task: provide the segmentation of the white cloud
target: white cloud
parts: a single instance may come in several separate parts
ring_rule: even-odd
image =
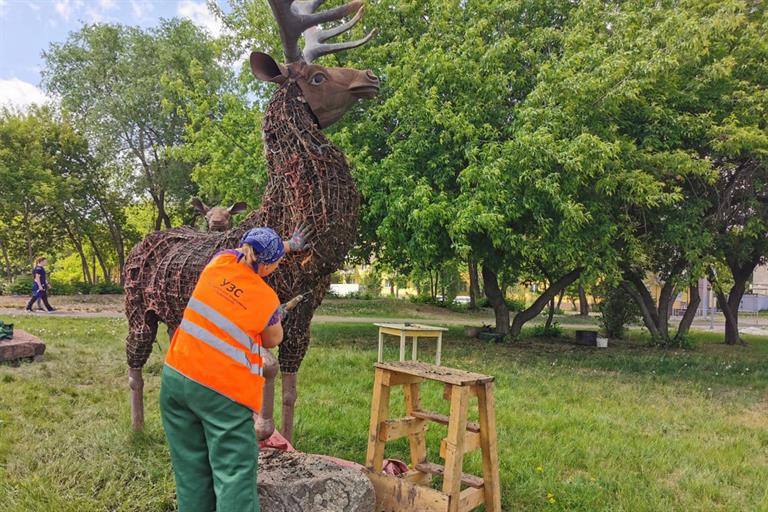
[[[88,9],[86,13],[89,20],[93,23],[101,23],[107,21],[108,19],[103,13],[103,12],[98,10],[92,9]]]
[[[7,0],[0,0],[0,17],[2,17],[5,13],[7,4]]]
[[[63,18],[69,22],[72,12],[72,8],[71,4],[69,0],[57,0],[54,5],[56,12]]]
[[[131,6],[132,12],[134,16],[137,20],[143,20],[147,18],[150,14],[153,11],[154,7],[150,1],[146,0],[131,0]]]
[[[223,27],[219,20],[208,8],[205,1],[197,2],[193,0],[181,0],[177,5],[177,13],[180,17],[188,19],[209,33],[212,37],[219,37],[223,31]]]
[[[105,11],[115,8],[116,4],[116,0],[98,0],[98,4],[101,9]]]
[[[0,106],[9,106],[19,108],[24,108],[32,104],[40,104],[45,103],[48,99],[40,88],[16,78],[10,79],[0,79]]]
[[[68,22],[72,17],[75,12],[83,8],[83,0],[56,0],[54,3],[54,7],[56,11],[64,20]]]

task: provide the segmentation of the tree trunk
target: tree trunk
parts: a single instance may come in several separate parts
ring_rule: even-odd
[[[10,259],[8,254],[6,245],[2,239],[0,239],[0,249],[2,250],[2,254],[5,265],[5,270],[6,276],[9,282],[12,278],[12,271]]]
[[[111,283],[111,277],[107,266],[103,256],[101,252],[98,248],[92,236],[88,232],[84,230],[85,235],[90,243],[93,250],[93,272],[94,282],[96,279],[96,264],[95,260],[98,260],[101,269],[103,274],[105,283]]]
[[[580,316],[585,317],[589,317],[589,305],[587,296],[584,287],[581,285],[578,286],[579,302],[579,306]]]
[[[433,277],[431,269],[429,272],[430,288],[430,295],[433,302],[436,298],[435,286]]]
[[[72,243],[80,257],[84,280],[88,284],[94,284],[90,274],[88,261],[83,249],[82,244],[69,225],[63,217],[58,212],[54,211],[53,213],[58,219],[60,223],[67,233]]]
[[[171,222],[166,210],[164,202],[165,192],[166,191],[162,190],[158,193],[152,193],[151,196],[157,210],[157,215],[155,219],[155,225],[154,227],[155,231],[160,231],[163,227],[163,223],[166,229],[171,229]]]
[[[119,281],[121,286],[124,285],[124,279],[123,272],[125,261],[125,251],[122,231],[118,223],[114,219],[106,206],[100,200],[98,203],[99,207],[107,223],[115,250],[118,269]]]
[[[551,327],[554,315],[555,309],[555,297],[553,297],[550,301],[548,315],[545,325],[545,329],[547,330]]]
[[[734,283],[726,297],[722,291],[716,291],[717,301],[725,317],[725,343],[731,345],[744,344],[739,334],[738,323],[739,307],[744,294],[746,290],[746,284],[760,260],[759,255],[739,266],[735,261],[728,261],[728,265],[731,271],[734,281]],[[716,279],[711,272],[710,281],[715,283]]]
[[[483,263],[482,268],[482,273],[484,284],[484,290],[487,298],[494,311],[495,319],[496,323],[495,332],[506,336],[509,332],[510,321],[509,314],[509,310],[506,303],[505,298],[499,286],[497,273]]]
[[[470,305],[470,309],[477,309],[477,302],[481,294],[477,261],[472,258],[469,258],[468,265],[468,269],[470,285],[469,287]]]
[[[648,329],[653,339],[660,339],[660,334],[657,325],[657,320],[654,316],[656,313],[656,308],[652,301],[648,304],[649,295],[643,284],[643,290],[647,293],[641,293],[634,284],[627,281],[623,281],[621,286],[632,298],[640,308],[644,324]]]
[[[548,302],[552,301],[554,297],[579,278],[582,271],[581,267],[573,270],[550,285],[544,292],[530,307],[515,315],[511,327],[510,334],[514,337],[518,337],[525,323],[534,318],[539,314]],[[486,281],[486,289],[488,284]]]
[[[718,301],[725,316],[725,343],[730,345],[743,344],[743,340],[740,339],[738,324],[739,307],[746,289],[746,283],[747,279],[744,275],[734,274],[734,284],[730,290],[727,299],[722,292],[718,292]]]
[[[27,203],[25,201],[24,206],[24,215],[23,213],[25,240],[27,249],[28,261],[30,266],[34,266],[35,255],[34,255],[31,238],[31,232],[29,212],[29,208]]]
[[[669,319],[675,295],[675,292],[672,275],[663,286],[660,292],[657,312],[658,324],[658,330],[663,342],[669,341]]]
[[[728,298],[721,292],[717,291],[716,294],[718,304],[725,317],[725,343],[729,345],[736,345],[742,342],[739,335],[738,328],[738,308],[735,312],[730,307]]]
[[[698,285],[698,283],[695,283],[689,287],[689,298],[688,305],[679,325],[675,338],[679,340],[688,334],[689,331],[701,301]]]

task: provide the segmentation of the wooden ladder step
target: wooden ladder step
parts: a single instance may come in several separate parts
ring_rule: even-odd
[[[425,411],[413,411],[411,414],[412,417],[419,418],[447,425],[449,424],[450,418],[446,415],[441,414],[433,412]],[[478,433],[480,432],[480,427],[478,423],[474,422],[468,422],[467,425],[466,430],[471,432]]]
[[[481,448],[480,441],[480,434],[472,432],[468,432],[464,439],[463,450],[465,454]],[[439,453],[441,458],[446,459],[448,452],[448,439],[443,438],[441,441]]]
[[[409,416],[398,419],[392,419],[384,421],[380,424],[379,436],[379,440],[384,442],[402,438],[413,434],[420,433],[425,431],[425,420]]]
[[[414,465],[414,470],[415,469],[424,473],[443,476],[444,472],[444,466],[437,464],[427,462]],[[473,475],[462,473],[461,479],[461,483],[470,487],[477,489],[482,488],[484,484],[483,478]]]

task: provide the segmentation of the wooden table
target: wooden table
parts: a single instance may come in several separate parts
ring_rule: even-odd
[[[412,360],[417,360],[418,338],[434,338],[437,340],[435,364],[439,366],[441,361],[442,336],[444,332],[449,330],[446,328],[413,323],[374,323],[379,327],[378,348],[378,362],[383,362],[383,342],[385,333],[386,334],[400,337],[400,361],[405,361],[405,349],[406,337],[412,337]]]

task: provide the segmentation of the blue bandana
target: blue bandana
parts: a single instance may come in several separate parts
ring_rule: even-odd
[[[254,228],[245,233],[240,241],[240,245],[247,243],[253,248],[258,258],[260,263],[270,264],[276,262],[283,256],[285,251],[283,241],[277,233],[270,228]]]

